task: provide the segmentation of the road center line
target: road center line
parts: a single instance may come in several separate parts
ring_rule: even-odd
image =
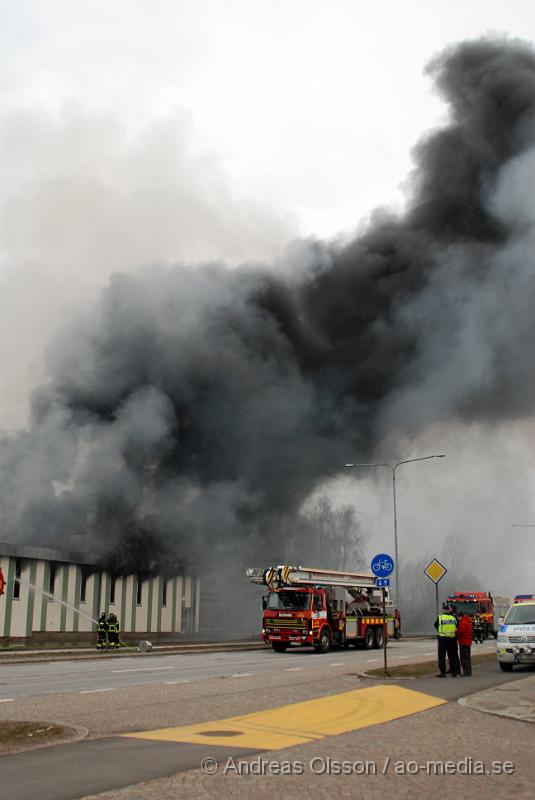
[[[163,666],[161,667],[157,667],[135,668],[122,669],[116,670],[112,670],[113,673],[120,673],[140,671],[148,671],[167,670],[171,670],[176,668],[172,666]]]
[[[293,667],[291,668],[286,668],[285,671],[301,671],[304,669],[300,667]]]
[[[344,664],[341,662],[339,662],[330,664],[328,665],[331,667],[343,666]]]
[[[234,674],[230,676],[233,678],[237,678],[249,676],[253,675],[253,673],[237,673],[239,674]]]
[[[89,690],[82,690],[81,689],[80,694],[94,693],[106,692],[113,691],[113,688],[99,688],[101,689]]]
[[[14,698],[2,698],[4,699],[0,699],[0,702],[10,702],[14,701]]]
[[[192,681],[188,679],[184,679],[184,680],[171,681],[167,681],[166,680],[165,685],[174,685],[184,683],[188,683]]]

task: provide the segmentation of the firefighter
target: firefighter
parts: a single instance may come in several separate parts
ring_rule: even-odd
[[[473,626],[473,639],[475,643],[483,643],[483,628],[481,618],[477,613],[474,617]]]
[[[398,608],[395,608],[394,617],[394,638],[397,640],[401,638],[401,623],[400,614]]]
[[[119,622],[116,615],[114,613],[110,613],[107,621],[108,627],[108,640],[110,649],[118,649],[120,645],[119,640]]]
[[[102,612],[99,618],[97,625],[97,642],[96,646],[97,650],[106,650],[108,645],[107,635],[108,633],[108,623],[105,612]]]
[[[457,620],[448,604],[444,604],[442,613],[437,617],[434,626],[437,631],[438,643],[438,660],[439,672],[436,677],[446,678],[446,655],[447,655],[452,677],[457,677],[460,673],[460,668],[456,635],[457,629]]]

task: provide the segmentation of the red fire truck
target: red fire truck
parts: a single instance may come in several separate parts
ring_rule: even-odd
[[[313,645],[317,652],[326,653],[334,645],[345,646],[363,644],[366,649],[384,647],[384,635],[394,636],[394,608],[388,594],[385,617],[382,611],[382,593],[376,587],[376,577],[371,573],[359,573],[290,566],[277,567],[247,569],[246,576],[254,583],[267,586],[270,593],[264,598],[263,629],[263,638],[266,643],[271,643],[274,652],[281,653],[293,646]]]
[[[483,639],[487,639],[489,635],[496,637],[500,623],[499,619],[505,617],[510,605],[508,598],[502,597],[494,597],[488,592],[455,592],[448,596],[448,602],[454,606],[457,612],[463,611],[472,621],[477,615],[481,623]]]

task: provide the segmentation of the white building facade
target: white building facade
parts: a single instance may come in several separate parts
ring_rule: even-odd
[[[0,643],[37,643],[48,641],[71,643],[94,641],[97,621],[101,613],[115,613],[120,623],[121,638],[127,642],[148,639],[152,641],[190,639],[199,632],[200,579],[192,575],[157,576],[144,579],[136,575],[114,577],[99,568],[97,559],[87,554],[73,553],[47,548],[0,543],[0,564],[5,580],[4,595],[0,596]]]

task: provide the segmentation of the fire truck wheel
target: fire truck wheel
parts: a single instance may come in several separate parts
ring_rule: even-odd
[[[321,653],[326,653],[330,650],[331,642],[329,631],[325,627],[320,634],[319,644],[315,646],[316,652]]]
[[[375,645],[375,638],[373,629],[371,627],[367,627],[365,633],[364,641],[364,645],[365,649],[372,649]]]
[[[283,642],[272,642],[272,646],[273,650],[277,653],[284,653],[288,647],[288,644]]]
[[[383,648],[384,644],[384,634],[383,629],[379,627],[375,629],[374,637],[375,641],[375,648],[379,648],[377,649]]]

